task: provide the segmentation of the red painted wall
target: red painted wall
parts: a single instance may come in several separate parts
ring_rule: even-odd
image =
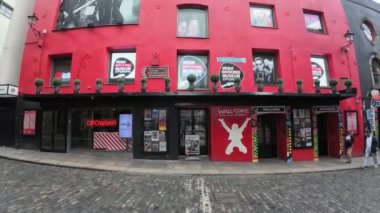
[[[317,0],[293,0],[287,1],[265,0],[241,0],[237,1],[225,0],[169,0],[141,1],[139,25],[108,26],[54,31],[58,13],[60,0],[36,0],[35,12],[40,19],[34,27],[40,30],[46,29],[48,33],[41,38],[42,47],[38,45],[38,41],[31,31],[27,36],[19,83],[19,91],[23,94],[31,94],[35,93],[34,79],[40,77],[45,80],[45,85],[42,89],[42,93],[52,93],[53,89],[49,85],[52,64],[50,59],[55,56],[66,55],[72,55],[71,78],[70,86],[61,87],[61,93],[73,93],[73,80],[77,78],[81,80],[81,93],[93,93],[95,89],[95,78],[103,78],[103,83],[107,81],[109,61],[109,54],[110,50],[131,49],[136,49],[136,78],[134,84],[127,85],[125,90],[133,92],[139,92],[142,67],[151,65],[153,56],[158,55],[159,66],[169,66],[172,92],[176,90],[177,80],[177,52],[207,52],[209,57],[209,74],[218,73],[221,64],[216,61],[216,57],[239,57],[247,59],[247,63],[240,63],[236,64],[246,73],[244,79],[241,83],[241,92],[257,91],[257,87],[253,81],[252,51],[259,50],[270,50],[278,53],[278,77],[284,80],[284,92],[296,92],[296,79],[303,79],[303,89],[305,93],[314,93],[310,63],[310,54],[324,55],[328,56],[330,78],[338,79],[345,77],[353,79],[353,86],[358,89],[357,93],[361,95],[354,51],[348,51],[348,61],[345,54],[339,48],[347,44],[343,36],[349,27],[340,0],[321,1]],[[176,38],[177,8],[178,4],[200,4],[208,7],[209,38],[203,39]],[[252,27],[250,21],[250,11],[249,7],[250,3],[269,5],[274,7],[277,28],[273,29]],[[359,142],[354,145],[353,152],[354,157],[362,153],[362,141],[363,135],[361,107],[361,99],[357,97],[342,102],[341,106],[343,111],[347,109],[358,110],[359,134],[356,138]],[[308,32],[305,26],[303,10],[322,12],[327,32],[326,34]],[[164,83],[162,79],[149,79],[147,92],[153,92],[164,91]],[[308,150],[303,153],[298,150],[294,150],[294,159],[313,159],[313,154]],[[117,92],[117,85],[104,83],[102,93]],[[264,86],[264,91],[277,91],[276,86]],[[234,92],[234,88],[224,90],[219,87],[218,92]],[[321,93],[329,93],[330,89],[323,87]],[[339,83],[338,89],[343,89]]]
[[[248,107],[211,107],[211,126],[211,154],[210,159],[214,161],[243,161],[252,162],[252,135],[250,117],[251,119],[251,109]],[[224,128],[222,124],[224,122],[225,126]]]
[[[327,118],[328,124],[325,125],[328,125],[328,148],[329,156],[338,157],[339,157],[340,148],[339,139],[339,122],[338,115],[335,113],[329,113]]]
[[[278,155],[279,159],[286,160],[287,160],[287,139],[286,134],[287,130],[286,125],[286,119],[285,115],[280,114],[278,115],[277,116],[277,143]]]

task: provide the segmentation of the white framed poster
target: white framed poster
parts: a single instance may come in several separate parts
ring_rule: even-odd
[[[311,59],[311,68],[312,72],[313,80],[317,80],[317,78],[320,82],[320,86],[323,87],[329,87],[329,72],[327,62],[327,58],[322,56],[312,56]]]
[[[185,135],[185,155],[188,156],[196,156],[200,154],[200,136],[198,135]]]
[[[113,52],[110,57],[110,61],[109,76],[109,83],[117,83],[117,79],[120,78],[124,78],[126,83],[133,83],[135,78],[136,60],[136,53],[134,52]]]

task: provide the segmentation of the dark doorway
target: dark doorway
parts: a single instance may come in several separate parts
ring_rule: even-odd
[[[319,156],[324,156],[328,155],[328,118],[328,114],[319,114],[317,118],[318,137],[318,150]]]
[[[65,111],[43,111],[42,133],[41,146],[41,151],[62,152],[66,152],[66,144],[67,116]]]
[[[258,126],[257,132],[258,130],[258,140],[259,158],[273,158],[277,157],[277,140],[276,115],[266,114],[264,115],[259,115],[258,118]]]
[[[179,154],[181,155],[185,155],[185,136],[188,135],[199,135],[200,137],[200,155],[208,155],[208,140],[207,121],[208,117],[207,114],[207,110],[203,109],[182,109],[184,110],[180,110],[180,139]]]
[[[15,135],[14,128],[14,124],[15,114],[13,109],[7,108],[0,108],[0,116],[1,120],[0,125],[0,146],[5,145],[3,146],[8,146],[13,147],[14,145],[14,133]]]

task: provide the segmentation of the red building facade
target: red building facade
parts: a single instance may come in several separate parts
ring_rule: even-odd
[[[134,157],[178,159],[183,155],[209,155],[211,160],[226,161],[257,161],[261,158],[273,157],[288,161],[317,160],[321,156],[341,157],[344,153],[343,129],[347,128],[355,132],[357,144],[352,152],[354,156],[361,155],[363,148],[362,106],[360,98],[355,98],[359,88],[358,74],[353,52],[342,52],[341,47],[347,45],[343,36],[349,28],[340,1],[297,0],[289,1],[262,0],[233,2],[226,0],[202,0],[112,1],[36,0],[35,12],[39,19],[34,28],[47,30],[38,39],[31,32],[27,38],[20,79],[20,91],[24,103],[21,112],[24,116],[23,121],[34,118],[25,117],[31,111],[36,111],[35,134],[19,136],[19,146],[38,148],[49,151],[66,151],[77,148],[97,149],[110,151],[133,150]],[[44,82],[41,94],[36,95],[35,78],[41,78]],[[220,76],[217,91],[213,93],[212,75]],[[347,93],[342,82],[352,80],[353,91]],[[53,78],[60,79],[61,84],[59,92],[54,92]],[[337,93],[333,93],[330,84],[331,79],[337,79]],[[188,75],[193,75],[195,88],[191,90]],[[75,92],[74,79],[80,80],[79,93]],[[170,79],[170,90],[166,91],[165,78]],[[320,81],[320,92],[316,92],[315,79]],[[281,79],[283,83],[283,91],[279,92],[278,83]],[[119,83],[124,81],[123,92],[119,91]],[[101,89],[96,83],[97,79],[102,81]],[[103,126],[110,123],[115,125]]]

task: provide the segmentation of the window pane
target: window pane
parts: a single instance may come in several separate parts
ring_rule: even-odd
[[[180,37],[207,37],[208,35],[207,10],[193,9],[180,9],[179,11],[177,27],[177,35]]]
[[[314,80],[318,79],[320,82],[320,86],[323,87],[328,87],[329,85],[329,76],[327,62],[326,58],[322,57],[311,57],[311,67],[313,79]]]
[[[380,60],[379,60],[375,58],[375,59],[372,60],[372,70],[374,85],[376,88],[380,88]]]
[[[261,53],[254,53],[254,57],[253,64],[254,73],[255,81],[260,78],[263,80],[263,84],[275,84],[276,78],[277,68],[275,62],[275,54]]]
[[[274,27],[273,14],[272,8],[266,7],[260,7],[254,6],[250,8],[251,20],[251,22],[252,26],[265,27]]]
[[[128,83],[133,83],[135,79],[136,57],[136,53],[134,52],[113,52],[115,53],[111,53],[110,57],[111,63],[110,62],[109,77],[109,83],[117,83],[117,79],[120,78],[124,78],[125,82]]]
[[[181,90],[185,90],[189,89],[189,84],[187,80],[187,76],[191,74],[195,75],[196,79],[194,83],[194,89],[209,89],[208,78],[208,56],[192,55],[179,55],[178,58],[178,83],[177,88]]]
[[[61,78],[62,82],[62,85],[69,85],[71,74],[71,58],[64,58],[60,59],[54,59],[54,65],[52,78]]]
[[[321,19],[320,15],[314,14],[307,14],[305,13],[304,15],[306,26],[307,29],[315,31],[323,31]]]

